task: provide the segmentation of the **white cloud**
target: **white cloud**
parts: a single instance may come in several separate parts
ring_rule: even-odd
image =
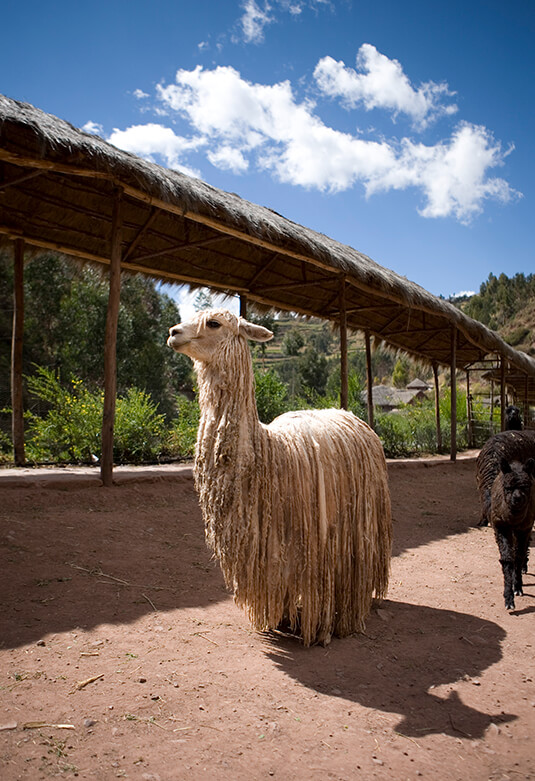
[[[249,165],[248,161],[239,149],[234,148],[230,146],[223,145],[213,150],[208,151],[207,156],[212,165],[223,170],[229,170],[236,174],[243,173],[248,169]]]
[[[157,156],[161,156],[167,166],[193,176],[198,176],[198,172],[192,169],[181,161],[186,152],[197,149],[205,143],[202,138],[187,139],[176,135],[172,129],[158,124],[150,123],[145,125],[136,125],[123,130],[115,129],[108,139],[109,142],[126,151],[131,152],[151,161]]]
[[[357,69],[346,67],[342,61],[337,61],[328,56],[321,59],[315,68],[314,75],[319,89],[327,96],[340,98],[346,107],[353,108],[361,105],[367,110],[378,108],[394,111],[394,115],[401,113],[407,114],[413,121],[416,126],[424,127],[441,114],[453,114],[458,110],[455,104],[445,105],[440,101],[453,95],[445,84],[439,84],[428,82],[415,89],[411,84],[398,61],[389,59],[370,44],[363,44],[356,55]]]
[[[270,7],[268,3],[264,3],[264,9],[261,9],[254,0],[245,0],[243,5],[244,13],[240,20],[244,40],[249,43],[260,43],[263,39],[264,27],[272,22],[273,18],[269,15]]]
[[[479,212],[487,198],[505,202],[517,195],[504,179],[489,176],[489,171],[501,165],[506,154],[485,127],[460,123],[449,139],[428,147],[406,138],[399,142],[365,140],[329,127],[317,116],[315,106],[311,101],[298,102],[288,81],[270,85],[249,83],[232,67],[218,67],[213,70],[205,70],[199,66],[192,71],[178,70],[174,85],[158,86],[158,96],[167,111],[176,112],[187,119],[196,133],[206,140],[209,160],[215,166],[240,172],[254,164],[258,169],[269,171],[281,182],[332,192],[346,190],[357,183],[362,183],[368,197],[380,191],[416,189],[423,195],[422,217],[454,217],[466,223]]]
[[[465,291],[461,291],[451,294],[450,298],[455,299],[471,297],[475,295],[476,295],[476,291],[471,290],[467,290]]]
[[[504,153],[500,145],[486,128],[468,123],[461,123],[448,141],[429,146],[414,143],[408,139],[403,140],[394,166],[390,170],[380,173],[366,182],[368,196],[380,190],[419,188],[425,196],[426,202],[420,213],[423,217],[439,217],[454,216],[463,224],[482,211],[484,201],[490,199],[506,202],[519,196],[504,179],[487,175],[489,170],[501,165],[508,152]]]
[[[299,17],[308,6],[316,11],[319,7],[334,8],[332,0],[270,0],[264,0],[262,6],[254,0],[245,0],[242,4],[243,13],[238,22],[242,39],[247,43],[261,43],[264,39],[264,29],[269,25],[279,21],[275,14],[282,12],[287,13],[294,17]]]
[[[101,124],[94,122],[90,120],[82,126],[82,130],[88,133],[98,135],[102,135],[103,131],[103,127]]]
[[[138,88],[134,90],[132,94],[139,100],[148,98],[149,94]]]

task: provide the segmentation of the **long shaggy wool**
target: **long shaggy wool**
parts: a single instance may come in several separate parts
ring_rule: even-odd
[[[491,492],[493,483],[500,471],[500,464],[503,457],[509,462],[517,461],[524,464],[528,458],[535,458],[535,430],[509,430],[497,434],[489,438],[481,449],[476,461],[476,481],[480,497],[480,519],[478,525],[483,526],[488,524],[490,520]]]
[[[391,510],[385,458],[380,441],[368,425],[350,413],[336,409],[285,413],[267,426],[260,424],[256,409],[250,351],[245,338],[236,334],[209,365],[195,360],[199,383],[201,415],[196,452],[195,479],[205,523],[207,542],[219,560],[228,587],[233,590],[236,603],[245,608],[253,625],[259,630],[274,629],[285,623],[302,635],[304,644],[328,643],[332,635],[345,636],[363,629],[374,596],[383,598],[387,591],[391,550]]]

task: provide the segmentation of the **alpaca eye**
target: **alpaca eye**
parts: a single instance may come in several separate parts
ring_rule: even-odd
[[[206,324],[208,328],[216,329],[221,327],[221,323],[215,320],[208,320]]]

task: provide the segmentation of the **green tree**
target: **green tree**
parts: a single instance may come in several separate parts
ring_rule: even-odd
[[[265,423],[271,422],[274,418],[288,410],[288,394],[287,387],[273,370],[261,371],[255,370],[255,388],[257,409],[260,420]]]
[[[306,349],[304,353],[299,359],[299,372],[303,386],[311,390],[320,396],[325,394],[326,385],[328,377],[328,363],[326,357],[320,354],[313,346],[309,345]]]
[[[214,303],[213,296],[206,288],[201,288],[198,292],[196,296],[194,301],[193,306],[196,312],[200,312],[205,310],[214,308]]]
[[[406,362],[399,358],[396,363],[392,375],[392,380],[394,387],[399,388],[405,388],[408,382],[409,372],[408,366]]]
[[[297,356],[305,343],[304,338],[299,328],[293,327],[287,331],[283,339],[281,347],[283,353],[288,356]]]

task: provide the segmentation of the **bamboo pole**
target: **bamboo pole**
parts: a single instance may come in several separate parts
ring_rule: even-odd
[[[24,432],[23,401],[23,382],[22,378],[23,360],[24,312],[24,240],[17,239],[14,243],[14,296],[11,360],[11,390],[12,412],[12,431],[14,460],[15,466],[21,466],[25,464]]]
[[[113,444],[117,380],[116,371],[117,367],[116,354],[117,329],[120,299],[121,275],[122,203],[123,190],[115,187],[114,194],[111,241],[109,288],[104,351],[104,404],[102,428],[101,478],[104,486],[110,487],[113,483]]]
[[[437,449],[438,453],[442,453],[442,440],[439,397],[439,389],[438,366],[435,361],[433,364],[433,369],[435,393],[435,411],[436,433]]]
[[[374,418],[373,395],[372,391],[373,383],[372,373],[371,356],[370,334],[368,330],[365,333],[366,356],[367,378],[367,399],[368,423],[372,429],[374,427]]]
[[[451,330],[451,367],[450,371],[451,375],[451,432],[450,455],[450,461],[456,462],[457,448],[457,395],[456,372],[456,359],[457,337],[457,329],[453,326]]]
[[[342,277],[340,281],[339,293],[340,325],[340,364],[341,374],[340,397],[340,404],[342,409],[348,410],[348,355],[347,332],[347,319],[346,308],[345,285],[345,277]]]

